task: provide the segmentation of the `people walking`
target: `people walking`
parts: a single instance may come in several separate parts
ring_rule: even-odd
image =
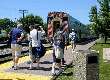
[[[30,32],[28,35],[29,47],[29,55],[31,63],[35,63],[36,61],[35,57],[36,56],[32,55],[32,40],[30,36]],[[29,27],[30,31],[32,31],[34,27],[34,25],[30,25]]]
[[[22,50],[21,43],[22,39],[23,41],[24,35],[22,28],[21,30],[22,24],[18,23],[17,27],[12,29],[9,34],[9,35],[11,39],[10,38],[11,42],[12,55],[13,59],[13,64],[12,69],[13,67],[15,71],[16,70],[18,69],[18,64],[17,66],[19,59],[19,58],[21,54],[21,48]]]
[[[63,39],[62,35],[62,31],[60,29],[59,25],[57,25],[57,30],[55,32],[53,40],[53,59],[52,70],[52,74],[55,75],[55,66],[57,65],[59,69],[59,71],[62,71],[61,64],[61,59],[63,58],[63,54],[62,43]]]
[[[63,56],[61,60],[61,64],[64,65],[66,61],[65,62],[64,56],[65,44],[65,34],[62,33],[62,38],[63,40],[61,42],[61,47],[63,51]]]
[[[76,38],[76,34],[73,28],[72,31],[69,35],[70,40],[71,42],[72,50],[74,50],[76,46],[76,42],[75,44]]]
[[[30,65],[30,68],[28,69],[33,69],[32,64],[33,66],[33,61],[37,60],[36,61],[37,65],[37,68],[39,68],[39,62],[42,55],[43,50],[41,50],[42,45],[41,41],[42,37],[42,33],[38,24],[37,24],[33,26],[29,26],[31,27],[30,36],[30,37],[32,41],[32,55],[33,55],[35,59],[33,60],[32,61]],[[39,51],[40,49],[40,53]],[[41,51],[42,51],[42,52],[41,53]]]
[[[68,22],[67,21],[63,21],[61,27],[61,31],[63,31],[62,34],[63,39],[62,44],[63,53],[63,57],[61,61],[62,63],[63,66],[66,61],[64,59],[64,49],[66,48],[67,51],[67,47],[68,37]]]

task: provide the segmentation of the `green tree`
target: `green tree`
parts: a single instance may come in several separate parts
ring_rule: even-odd
[[[24,21],[24,26],[23,27],[26,32],[29,32],[29,26],[31,25],[38,24],[42,26],[43,26],[43,19],[39,16],[35,16],[32,14],[30,14],[26,16],[25,16],[23,21],[23,18],[20,18],[18,21],[22,23]]]
[[[45,22],[44,22],[43,27],[45,31],[46,33],[48,29],[47,23]],[[47,33],[46,34],[47,36]]]
[[[110,33],[109,35],[110,31],[110,7],[109,3],[110,5],[110,0],[98,0],[98,1],[100,5],[100,12],[99,10],[100,19],[101,27],[103,31],[102,32],[104,36],[105,42],[106,44],[107,37],[110,37]]]
[[[92,27],[93,31],[94,29],[95,35],[96,33],[98,37],[99,34],[102,34],[104,38],[106,44],[107,37],[110,37],[110,0],[97,0],[99,4],[99,9],[100,7],[99,11],[97,11],[97,7],[96,6],[92,6],[91,8],[90,15],[90,20]]]
[[[5,19],[0,19],[0,28],[5,30],[9,32],[11,28],[15,27],[16,23],[11,20],[7,18],[3,18]]]
[[[93,25],[91,24],[86,24],[86,28],[87,32],[86,30],[87,36],[89,32],[90,35],[95,35],[96,34],[94,28],[93,30]]]
[[[93,29],[95,34],[96,34],[97,38],[99,36],[100,32],[99,20],[98,15],[97,7],[96,6],[92,6],[90,11],[90,15],[89,18],[90,16],[91,27],[92,25],[91,29]]]

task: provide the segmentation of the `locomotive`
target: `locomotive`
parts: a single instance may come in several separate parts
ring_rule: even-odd
[[[77,42],[82,40],[83,38],[83,40],[89,37],[90,35],[90,33],[87,27],[88,26],[86,26],[83,24],[78,20],[74,18],[67,13],[63,12],[49,12],[47,18],[48,32],[48,39],[51,41],[54,35],[56,30],[58,27],[56,27],[57,25],[58,24],[64,28],[62,29],[65,34],[66,32],[67,36],[67,40],[69,43],[69,34],[73,28],[74,30],[77,35]]]

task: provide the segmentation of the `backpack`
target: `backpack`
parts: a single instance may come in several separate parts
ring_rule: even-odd
[[[41,41],[40,46],[41,47],[36,47],[36,56],[37,54],[39,58],[43,57],[44,56],[46,52],[46,49],[43,45]],[[37,32],[37,41],[38,39],[38,30]]]
[[[60,45],[63,40],[63,38],[62,31],[57,31],[54,36],[54,44],[58,46],[60,46]]]
[[[40,58],[44,56],[46,52],[46,48],[41,44],[41,46],[40,47],[36,47],[36,51],[35,51],[38,58]]]

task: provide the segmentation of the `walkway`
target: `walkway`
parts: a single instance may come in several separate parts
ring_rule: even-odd
[[[36,67],[36,63],[32,66],[34,66],[34,69],[32,70],[28,70],[29,66],[30,65],[26,62],[29,62],[29,56],[27,56],[20,58],[20,63],[19,65],[20,69],[18,70],[14,70],[11,68],[12,62],[12,61],[5,63],[0,65],[0,80],[4,80],[2,79],[7,80],[50,80],[52,77],[51,71],[52,61],[52,50],[48,50],[50,51],[47,51],[45,56],[40,60],[40,69],[37,69]],[[65,50],[65,56],[66,64],[69,65],[72,61],[72,52],[71,45],[70,47],[69,45],[67,50]],[[89,48],[94,44],[95,44],[95,41],[94,41],[90,43],[85,45],[78,45],[76,46],[76,50],[85,50]],[[58,73],[58,70],[55,72]]]

